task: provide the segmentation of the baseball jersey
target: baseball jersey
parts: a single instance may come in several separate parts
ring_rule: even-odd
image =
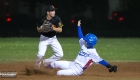
[[[79,42],[81,49],[75,60],[75,62],[79,64],[83,69],[84,70],[88,68],[93,62],[97,63],[103,60],[98,54],[99,53],[97,53],[95,48],[88,48],[85,46],[85,42],[82,37],[79,41]]]
[[[61,20],[56,14],[54,17],[53,16],[51,20],[48,20],[46,17],[46,15],[43,15],[39,20],[37,24],[37,27],[41,27],[39,26],[44,25],[42,24],[48,21],[50,22],[58,28],[58,27],[61,28],[62,28],[63,25]],[[46,33],[40,33],[43,35],[47,37],[52,37],[56,35],[56,32],[55,31],[51,31]]]

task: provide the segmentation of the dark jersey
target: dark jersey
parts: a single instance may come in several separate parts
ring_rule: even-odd
[[[45,15],[43,16],[39,19],[39,20],[37,24],[37,27],[41,27],[39,26],[43,25],[44,22],[48,21],[52,23],[52,24],[56,26],[56,28],[59,28],[57,27],[62,28],[63,25],[61,20],[58,16],[54,15],[56,16],[51,19],[52,20],[47,20],[46,15]],[[46,33],[40,33],[43,35],[47,37],[52,37],[56,35],[56,32],[55,31],[51,31]]]

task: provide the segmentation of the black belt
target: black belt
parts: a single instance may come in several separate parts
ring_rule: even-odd
[[[42,34],[43,36],[51,38],[55,36],[56,35],[46,35]]]

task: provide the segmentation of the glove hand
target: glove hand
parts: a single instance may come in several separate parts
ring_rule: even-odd
[[[53,30],[52,27],[52,22],[51,24],[48,20],[48,22],[43,23],[43,25],[38,28],[37,26],[37,30],[40,34],[42,32],[43,33],[47,33]]]
[[[48,21],[42,25],[42,32],[45,33],[51,32],[53,30],[52,27],[52,23]]]
[[[116,65],[112,66],[109,68],[109,72],[117,72],[117,67],[119,66],[114,66]]]

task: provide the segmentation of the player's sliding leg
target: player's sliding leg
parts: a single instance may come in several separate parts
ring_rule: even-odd
[[[57,76],[78,76],[75,70],[71,69],[67,69],[65,70],[61,70],[57,71]]]
[[[81,75],[81,74],[83,70],[79,69],[82,67],[80,67],[73,62],[69,61],[56,61],[52,62],[50,65],[46,66],[52,69],[57,68],[62,69],[58,71],[57,70],[57,75],[60,76],[77,76]]]
[[[69,61],[55,61],[51,63],[50,62],[50,66],[53,68],[65,69],[69,69],[70,65],[71,62]]]

